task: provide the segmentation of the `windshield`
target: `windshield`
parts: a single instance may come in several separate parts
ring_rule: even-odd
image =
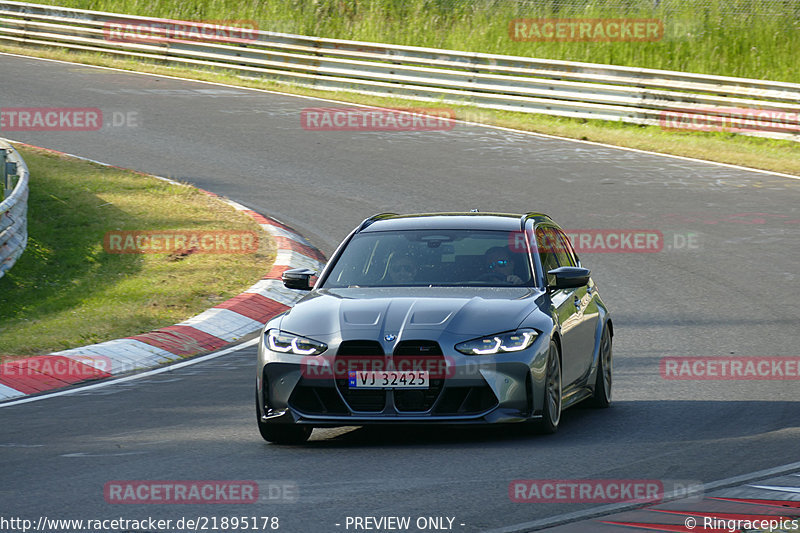
[[[529,254],[509,244],[514,232],[463,230],[414,230],[406,231],[368,232],[355,235],[344,250],[323,284],[324,288],[411,286],[531,286],[532,282]]]

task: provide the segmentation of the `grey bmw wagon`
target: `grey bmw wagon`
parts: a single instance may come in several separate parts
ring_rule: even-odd
[[[366,219],[346,237],[320,273],[304,269],[287,270],[282,279],[287,288],[309,291],[293,308],[266,323],[258,347],[256,406],[258,429],[265,440],[277,443],[299,443],[308,439],[314,427],[357,426],[377,424],[447,424],[526,423],[547,434],[557,431],[563,410],[585,399],[602,408],[611,404],[613,323],[588,270],[582,265],[564,231],[548,216],[537,212],[521,215],[470,212],[401,215],[381,214]]]

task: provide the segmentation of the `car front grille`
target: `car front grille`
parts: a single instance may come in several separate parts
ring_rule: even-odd
[[[354,411],[369,412],[382,412],[386,407],[389,395],[393,393],[395,406],[398,412],[424,412],[430,410],[441,393],[444,383],[444,375],[431,380],[429,389],[422,390],[357,390],[349,388],[346,375],[337,375],[336,386],[348,406]],[[445,368],[444,359],[441,349],[437,342],[425,340],[411,340],[398,343],[392,357],[395,368],[416,368],[415,364],[422,360],[434,368]],[[357,366],[373,359],[378,363],[374,368],[383,368],[386,362],[386,357],[380,344],[374,340],[343,341],[336,354],[337,361],[336,368],[353,368],[347,365],[348,360],[355,362]]]
[[[445,361],[441,348],[436,341],[416,340],[410,341],[401,341],[395,348],[393,358],[396,366],[400,367],[405,359],[411,366],[416,361],[423,360],[434,368],[445,369]],[[428,411],[433,406],[440,394],[444,384],[444,376],[440,375],[437,379],[431,379],[429,388],[424,390],[394,390],[394,399],[397,410],[403,412],[421,412]]]
[[[378,389],[374,390],[369,389],[361,390],[349,388],[348,379],[346,373],[337,372],[335,382],[337,388],[348,405],[353,411],[374,412],[382,412],[386,405],[387,396],[386,391]],[[348,360],[352,361],[355,367],[361,367],[366,362],[373,359],[385,359],[382,346],[377,341],[363,340],[342,341],[337,353],[335,367],[336,369],[351,368],[348,364]]]
[[[367,340],[343,341],[335,355],[337,372],[333,384],[323,384],[307,378],[301,379],[292,394],[289,402],[292,407],[303,413],[325,415],[347,415],[350,411],[368,413],[379,413],[385,410],[389,402],[389,398],[392,394],[397,413],[422,413],[430,411],[432,415],[446,416],[478,414],[497,406],[498,401],[488,384],[444,388],[445,375],[434,372],[428,389],[400,390],[362,389],[350,389],[346,369],[351,368],[367,369],[384,368],[387,358],[379,342]],[[429,368],[446,368],[445,358],[437,342],[425,340],[412,340],[399,342],[392,355],[395,368],[417,368],[414,363],[423,359]],[[377,366],[367,368],[365,362],[375,361]]]

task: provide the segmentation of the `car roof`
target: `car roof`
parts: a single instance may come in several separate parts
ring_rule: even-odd
[[[409,230],[434,229],[442,230],[459,229],[518,231],[523,228],[522,219],[531,219],[537,222],[542,221],[553,222],[548,215],[536,212],[522,214],[471,212],[457,212],[455,213],[426,213],[399,215],[392,213],[386,213],[375,215],[365,220],[358,228],[358,232],[396,231]]]

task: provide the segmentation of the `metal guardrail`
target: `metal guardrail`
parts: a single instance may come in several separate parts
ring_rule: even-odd
[[[488,54],[322,38],[252,30],[250,39],[179,39],[163,34],[135,42],[121,37],[127,29],[144,28],[153,35],[160,28],[194,23],[0,0],[0,42],[95,52],[187,65],[222,68],[307,87],[329,90],[345,90],[368,94],[570,117],[619,121],[681,129],[727,129],[741,133],[800,141],[800,84],[649,69]]]
[[[27,203],[29,188],[29,174],[28,169],[24,161],[17,151],[7,142],[0,138],[0,177],[3,181],[4,187],[4,198],[0,204],[0,278],[13,266],[27,245]]]

